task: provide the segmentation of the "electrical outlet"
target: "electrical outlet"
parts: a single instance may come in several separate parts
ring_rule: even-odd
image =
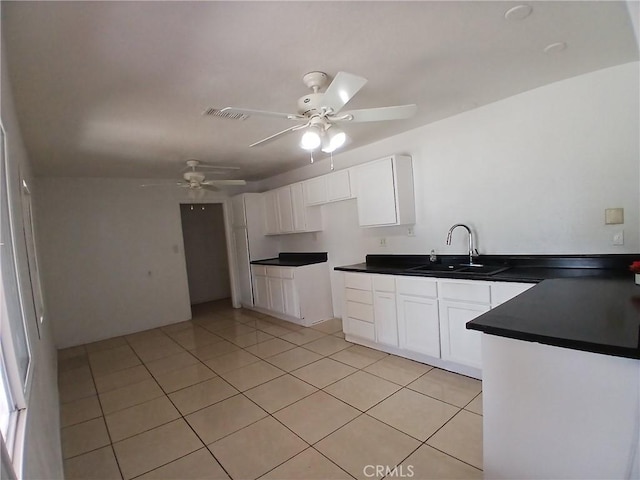
[[[619,231],[614,233],[612,241],[612,244],[617,246],[624,245],[624,235],[623,231]]]
[[[381,237],[379,240],[379,246],[381,247],[385,247],[387,246],[387,242],[385,237]]]
[[[415,235],[415,231],[413,226],[409,226],[408,228],[407,226],[407,236],[412,237],[416,236]]]

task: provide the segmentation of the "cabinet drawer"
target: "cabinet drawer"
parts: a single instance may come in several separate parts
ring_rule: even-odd
[[[252,268],[254,275],[259,276],[265,276],[267,275],[267,271],[265,266],[259,265],[253,265]]]
[[[389,275],[375,275],[373,278],[373,287],[375,291],[395,292],[396,288],[396,283],[394,277]]]
[[[374,317],[373,310],[373,306],[355,302],[347,301],[346,304],[347,316],[359,319],[365,321],[369,322],[373,322]]]
[[[369,340],[375,341],[375,329],[373,323],[369,323],[353,318],[348,317],[346,320],[347,329],[346,333]]]
[[[287,279],[293,279],[294,277],[294,268],[282,268],[281,266],[280,271],[280,278]]]
[[[398,293],[401,294],[432,298],[437,298],[437,281],[435,280],[418,278],[396,278],[396,288]]]
[[[345,291],[345,297],[347,301],[351,301],[371,305],[373,304],[373,299],[371,291],[359,290],[347,288]]]
[[[372,287],[371,276],[366,274],[358,274],[346,273],[344,281],[345,287],[350,288],[362,290],[371,290]]]
[[[272,266],[267,266],[266,269],[266,274],[268,277],[279,278],[280,278],[280,267]]]
[[[490,289],[490,285],[488,282],[476,281],[461,281],[457,282],[449,281],[439,281],[440,297],[447,300],[462,301],[476,303],[489,304],[491,300]]]

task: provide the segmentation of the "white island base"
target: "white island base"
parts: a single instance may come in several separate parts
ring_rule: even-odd
[[[640,478],[640,456],[638,440],[640,433],[640,360],[598,354],[483,334],[482,339],[483,362],[484,476],[488,479],[616,479]]]

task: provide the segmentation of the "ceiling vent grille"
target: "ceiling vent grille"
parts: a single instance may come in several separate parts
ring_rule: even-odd
[[[211,107],[204,111],[203,115],[209,116],[213,116],[233,120],[244,120],[250,117],[248,115],[239,113],[235,113],[227,112]]]

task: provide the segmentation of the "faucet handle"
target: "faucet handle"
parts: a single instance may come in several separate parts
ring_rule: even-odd
[[[479,253],[477,249],[475,247],[472,252],[472,256],[479,256]]]

